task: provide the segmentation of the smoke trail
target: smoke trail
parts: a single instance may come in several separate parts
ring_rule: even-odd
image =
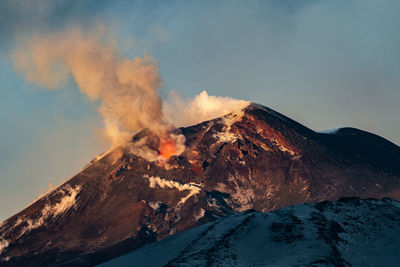
[[[15,68],[22,73],[28,81],[49,89],[57,89],[63,86],[71,74],[75,81],[80,91],[92,100],[100,100],[99,111],[104,120],[106,132],[111,139],[114,145],[119,145],[126,141],[132,133],[144,128],[156,128],[165,130],[167,126],[163,123],[162,108],[162,102],[158,93],[163,84],[159,74],[157,61],[148,56],[125,59],[120,56],[115,42],[107,31],[101,30],[91,34],[85,33],[77,29],[43,35],[37,35],[30,40],[18,46],[13,56]]]

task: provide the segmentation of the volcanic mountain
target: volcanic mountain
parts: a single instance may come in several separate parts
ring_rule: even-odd
[[[0,229],[0,265],[91,265],[99,263],[152,242],[235,213],[250,209],[265,212],[296,204],[335,200],[342,197],[378,198],[389,197],[400,200],[400,147],[376,135],[352,128],[343,128],[331,133],[318,133],[266,107],[256,104],[251,104],[240,112],[235,112],[193,126],[177,129],[186,139],[184,152],[179,155],[170,157],[165,161],[149,161],[134,151],[142,147],[159,148],[160,140],[155,133],[149,130],[144,130],[136,134],[126,146],[116,148],[96,158],[75,176],[3,223]]]

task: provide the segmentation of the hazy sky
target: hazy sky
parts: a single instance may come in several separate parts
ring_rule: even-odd
[[[131,58],[148,54],[159,61],[164,84],[161,96],[166,97],[171,89],[186,97],[193,97],[205,89],[208,93],[253,101],[266,105],[315,130],[351,126],[373,132],[400,144],[400,2],[393,0],[281,1],[93,1],[25,1],[5,0],[0,3],[0,128],[0,222],[25,207],[51,184],[56,185],[76,173],[97,154],[107,148],[99,143],[95,132],[102,124],[95,105],[80,95],[74,83],[67,84],[74,90],[48,91],[28,83],[15,71],[11,57],[17,44],[37,33],[55,32],[72,27],[90,30],[97,25],[102,25],[112,30],[125,56]]]

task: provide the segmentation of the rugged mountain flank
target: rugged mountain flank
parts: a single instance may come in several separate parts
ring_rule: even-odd
[[[186,137],[186,150],[180,155],[171,157],[165,162],[148,161],[138,155],[137,150],[144,146],[157,149],[159,142],[157,135],[148,130],[144,130],[135,135],[129,144],[115,149],[95,159],[77,175],[2,224],[0,228],[0,265],[30,264],[89,265],[98,263],[149,243],[188,229],[232,214],[250,209],[265,212],[296,204],[335,200],[341,197],[381,198],[386,197],[400,199],[400,147],[376,135],[351,128],[344,128],[330,134],[318,133],[268,108],[253,103],[240,113],[234,113],[189,127],[177,129]]]

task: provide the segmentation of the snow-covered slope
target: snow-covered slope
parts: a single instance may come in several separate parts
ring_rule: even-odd
[[[400,266],[400,203],[390,199],[376,200],[372,199],[364,200],[349,198],[333,202],[324,202],[316,204],[305,204],[292,206],[268,213],[249,211],[235,214],[201,226],[152,244],[148,245],[128,254],[105,263],[100,266],[281,266]]]

